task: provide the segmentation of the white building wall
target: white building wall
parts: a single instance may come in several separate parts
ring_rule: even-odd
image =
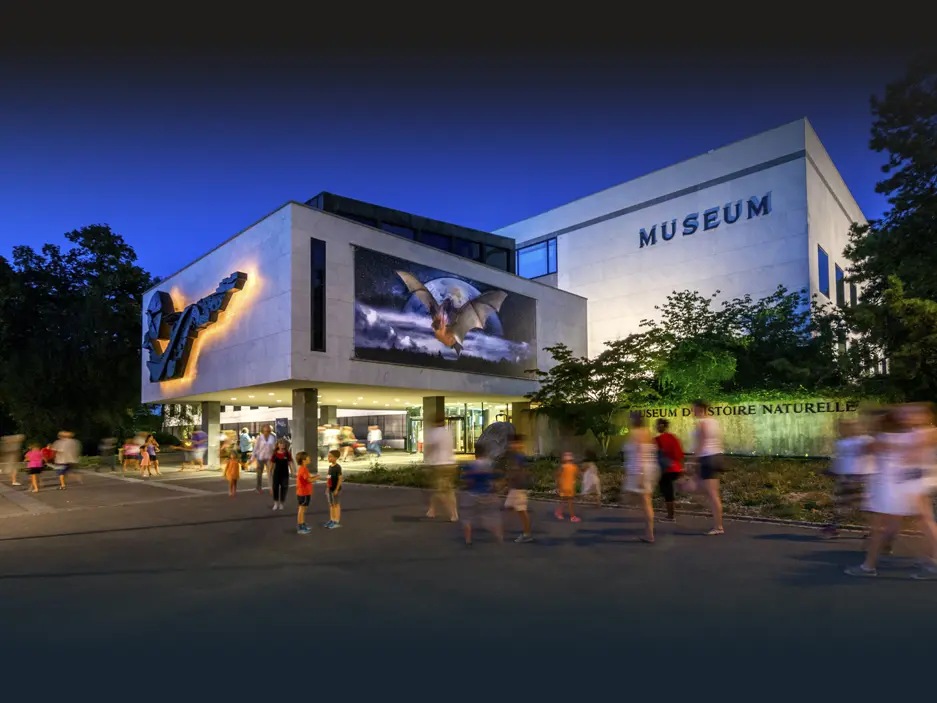
[[[148,357],[146,350],[142,355],[142,402],[156,402],[226,389],[277,382],[290,379],[290,360],[291,280],[289,264],[291,245],[291,207],[286,205],[172,276],[144,295],[143,311],[156,290],[170,292],[178,310],[214,292],[220,281],[237,270],[249,275],[244,289],[233,295],[227,310],[220,315],[219,321],[201,332],[188,366],[186,378],[157,384],[151,383],[145,362]],[[146,326],[145,311],[141,330]]]
[[[586,299],[542,284],[521,278],[467,259],[457,258],[433,248],[300,204],[292,204],[293,238],[292,369],[293,379],[313,381],[318,379],[341,383],[430,390],[453,393],[522,396],[536,387],[534,381],[426,368],[363,361],[354,359],[354,246],[359,246],[463,276],[537,299],[537,331],[538,365],[543,369],[549,368],[552,360],[542,348],[562,341],[581,354],[586,352]],[[326,280],[326,352],[311,352],[310,309],[311,284],[309,274],[311,237],[326,242],[327,275]]]
[[[839,173],[809,122],[806,127],[807,163],[807,188],[810,271],[810,291],[821,302],[836,302],[836,288],[835,265],[839,265],[848,277],[849,263],[842,253],[848,243],[849,230],[854,222],[865,224],[866,220]],[[818,246],[822,246],[829,256],[830,299],[819,293],[819,261]],[[845,288],[846,302],[850,301],[848,283]]]

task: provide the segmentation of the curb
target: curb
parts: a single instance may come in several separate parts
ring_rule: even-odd
[[[806,521],[790,520],[769,517],[737,515],[725,513],[722,519],[734,522],[743,522],[769,524],[815,530],[822,530],[827,524]],[[376,488],[426,491],[431,489],[408,486],[348,481],[352,485],[376,487]],[[616,503],[603,503],[602,509],[616,509],[637,512],[637,509],[632,506]],[[865,532],[870,528],[860,525],[841,525],[838,529],[842,532]],[[531,493],[530,499],[546,503],[561,503],[559,499]],[[679,511],[679,515],[694,517],[710,517],[710,513],[701,511]],[[902,530],[899,534],[905,536],[921,536],[922,532],[906,530]],[[583,500],[574,500],[576,505],[595,506],[591,502]],[[659,511],[655,511],[655,515],[664,514]]]

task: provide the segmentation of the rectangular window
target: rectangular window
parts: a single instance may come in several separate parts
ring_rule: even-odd
[[[822,247],[818,246],[818,277],[819,291],[828,298],[830,297],[829,257],[827,253]]]
[[[845,290],[845,279],[844,272],[839,265],[835,265],[836,297],[836,304],[845,308],[847,304]]]
[[[552,239],[519,249],[516,254],[517,262],[517,275],[527,278],[535,278],[553,273],[557,271],[556,248],[556,240]]]
[[[360,223],[369,226],[377,228],[378,227],[378,223],[376,219],[368,217],[355,215],[351,214],[342,214],[341,216],[346,218]]]
[[[452,244],[449,236],[442,235],[421,230],[419,240],[422,243],[444,251],[451,251]]]
[[[850,302],[851,306],[856,306],[858,301],[858,295],[857,288],[855,283],[850,283]]]
[[[413,228],[393,224],[385,222],[381,222],[381,228],[385,231],[407,238],[411,240],[415,239],[415,232]]]
[[[324,241],[311,238],[311,273],[310,277],[311,291],[310,305],[311,309],[310,329],[311,343],[311,351],[325,352],[326,315],[326,245]]]
[[[456,237],[453,240],[453,252],[458,255],[474,260],[479,260],[481,255],[481,246],[479,243]]]

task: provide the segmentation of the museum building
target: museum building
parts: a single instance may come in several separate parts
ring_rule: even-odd
[[[674,290],[692,290],[725,298],[768,295],[781,285],[845,305],[856,303],[859,291],[846,281],[847,262],[842,255],[851,223],[866,221],[807,119],[802,119],[575,201],[489,234],[324,192],[304,203],[289,202],[147,291],[143,303],[143,402],[198,404],[201,423],[215,444],[220,431],[273,425],[300,450],[306,448],[320,423],[351,425],[359,438],[375,423],[383,429],[385,445],[412,452],[420,451],[423,421],[444,420],[452,433],[457,451],[471,453],[483,429],[493,421],[510,420],[528,435],[534,431],[526,395],[537,387],[531,369],[549,369],[552,360],[544,348],[562,341],[577,354],[597,354],[605,342],[635,331]]]

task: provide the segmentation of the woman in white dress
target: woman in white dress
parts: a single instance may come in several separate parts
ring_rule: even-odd
[[[853,576],[877,576],[877,561],[888,535],[895,535],[900,531],[902,519],[910,518],[919,520],[921,512],[922,471],[919,463],[921,435],[915,431],[910,421],[911,415],[907,407],[891,408],[883,419],[880,433],[875,436],[871,449],[875,457],[875,471],[869,485],[868,509],[872,514],[872,530],[865,560],[861,565],[846,569],[847,574]],[[929,548],[930,542],[928,538],[925,543]]]
[[[630,429],[625,450],[626,459],[623,492],[640,495],[646,523],[646,532],[641,541],[654,544],[654,518],[652,500],[654,487],[659,479],[659,469],[656,445],[641,413],[637,411],[631,411],[629,418]]]

